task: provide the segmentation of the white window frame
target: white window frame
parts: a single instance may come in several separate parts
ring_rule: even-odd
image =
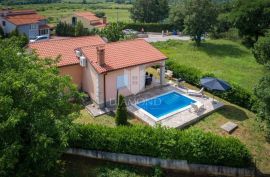
[[[38,24],[30,24],[30,30],[34,30],[38,29]]]

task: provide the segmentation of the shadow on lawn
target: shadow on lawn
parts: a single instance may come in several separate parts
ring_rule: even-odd
[[[241,57],[248,54],[248,52],[242,49],[236,45],[226,44],[217,44],[206,42],[207,43],[202,43],[201,48],[200,46],[199,50],[206,53],[210,56],[226,57]]]
[[[247,119],[248,119],[248,117],[246,113],[242,110],[235,106],[231,105],[224,105],[224,107],[222,109],[218,110],[218,113],[222,115],[228,119],[231,120],[243,121]]]

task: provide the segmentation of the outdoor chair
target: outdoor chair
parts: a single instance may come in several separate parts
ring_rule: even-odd
[[[165,75],[167,78],[172,78],[173,76],[173,71],[169,70],[166,70]]]
[[[188,95],[195,96],[199,96],[200,97],[204,96],[203,90],[204,92],[204,87],[202,87],[201,90],[198,91],[194,90],[189,90],[187,91]]]
[[[191,108],[195,111],[193,112],[198,112],[204,109],[204,104],[198,101],[196,102],[191,104]]]

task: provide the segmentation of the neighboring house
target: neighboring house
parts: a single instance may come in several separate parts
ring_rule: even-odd
[[[66,21],[68,23],[70,23],[75,26],[78,22],[79,21],[81,21],[82,22],[84,27],[90,29],[96,28],[100,29],[105,27],[107,24],[107,19],[106,17],[100,18],[97,17],[94,13],[90,12],[77,12],[73,14],[72,17],[68,17],[70,18],[63,20]]]
[[[58,40],[53,40],[41,42],[37,42],[29,45],[30,49],[36,49],[37,54],[42,57],[54,57],[61,55],[62,60],[59,63],[60,73],[64,75],[70,75],[72,78],[74,83],[77,84],[78,88],[86,92],[99,107],[109,106],[113,103],[114,105],[118,93],[127,96],[144,91],[146,86],[146,68],[153,66],[160,66],[160,79],[159,84],[163,86],[165,75],[165,60],[168,58],[158,50],[144,40],[137,39],[137,40],[124,41],[112,43],[106,43],[98,36],[91,37],[83,37]]]
[[[17,28],[18,30],[21,34],[25,34],[29,39],[33,39],[40,35],[50,35],[50,28],[47,24],[47,22],[46,18],[40,15],[35,11],[31,10],[3,10],[1,11],[0,12],[0,25],[3,29],[5,34],[9,34]]]

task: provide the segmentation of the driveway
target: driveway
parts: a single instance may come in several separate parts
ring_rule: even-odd
[[[188,36],[181,36],[175,35],[167,36],[163,36],[160,34],[148,34],[148,38],[142,38],[148,42],[157,42],[171,40],[179,40],[186,41],[190,40],[190,37]]]

